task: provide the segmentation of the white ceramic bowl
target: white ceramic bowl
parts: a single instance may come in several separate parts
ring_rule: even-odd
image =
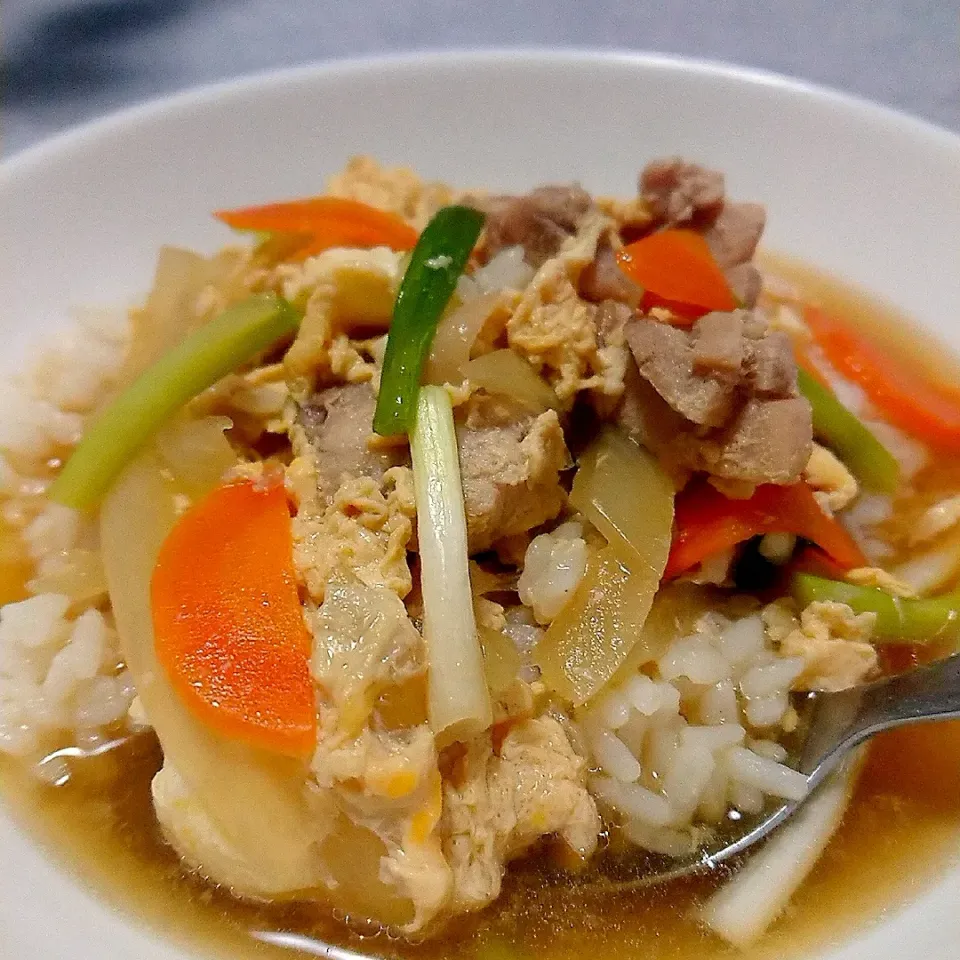
[[[765,201],[770,215],[766,246],[804,258],[880,294],[960,348],[960,137],[874,105],[766,74],[710,64],[631,54],[512,52],[432,55],[342,63],[270,74],[204,89],[123,113],[49,141],[10,160],[0,170],[0,325],[5,341],[0,367],[14,369],[35,342],[67,323],[70,306],[131,300],[148,284],[157,247],[164,241],[213,249],[227,237],[206,213],[212,209],[316,192],[325,177],[358,151],[412,166],[428,177],[521,190],[539,182],[580,178],[588,189],[628,195],[643,160],[667,153],[684,153],[725,171],[732,196]],[[130,920],[80,887],[53,859],[47,859],[0,813],[0,954],[19,960],[171,960],[185,956],[181,948]],[[959,870],[833,953],[830,960],[955,960],[960,949]]]

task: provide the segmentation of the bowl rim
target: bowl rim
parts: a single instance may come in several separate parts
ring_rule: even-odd
[[[854,93],[768,69],[724,60],[624,48],[530,46],[485,46],[369,54],[322,60],[249,72],[151,97],[68,127],[19,150],[0,160],[0,190],[8,186],[15,178],[73,148],[121,131],[127,126],[206,104],[227,95],[237,95],[266,87],[278,87],[311,77],[364,75],[384,70],[402,74],[425,68],[454,67],[466,61],[473,67],[508,62],[512,65],[630,65],[696,75],[764,87],[859,115],[865,121],[929,143],[930,147],[960,152],[960,133],[904,110]]]
[[[344,79],[412,77],[438,69],[452,71],[459,67],[487,72],[500,65],[533,70],[563,67],[580,70],[614,68],[636,71],[637,76],[691,77],[706,82],[714,81],[732,87],[743,86],[795,105],[806,105],[851,123],[855,130],[872,129],[904,141],[911,141],[951,163],[960,163],[960,134],[907,113],[852,94],[766,70],[721,61],[650,52],[610,49],[533,47],[475,48],[370,55],[329,60],[254,72],[187,88],[131,105],[66,129],[18,151],[0,161],[0,193],[15,189],[20,178],[45,178],[63,162],[91,147],[99,148],[144,125],[206,108],[225,98],[236,102],[247,96],[305,82]],[[177,951],[177,957],[192,957],[198,948],[191,936],[160,936],[156,920],[139,917],[66,864],[66,860],[29,833],[21,832],[32,851],[69,884],[105,909],[110,907],[124,931],[146,935]],[[942,885],[946,869],[915,894],[908,894],[896,901],[896,911],[917,907],[931,891]],[[842,950],[866,937],[871,927],[864,923],[842,941]],[[341,960],[358,960],[359,954],[345,953]],[[871,918],[870,925],[884,920],[883,913]]]

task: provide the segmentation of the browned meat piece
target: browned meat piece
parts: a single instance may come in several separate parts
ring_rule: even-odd
[[[583,299],[594,302],[618,301],[635,308],[642,300],[643,290],[621,270],[616,260],[616,256],[608,236],[604,236],[599,242],[594,260],[582,272],[579,279],[579,294]]]
[[[701,231],[718,263],[724,270],[731,287],[739,302],[747,309],[754,307],[760,294],[761,280],[759,272],[750,264],[765,226],[765,210],[760,204],[729,202],[724,198],[724,180],[721,174],[677,158],[653,161],[642,172],[640,178],[640,195],[650,212],[659,220],[668,224],[692,222],[693,226]]]
[[[693,357],[693,372],[700,377],[710,374],[728,377],[739,377],[743,365],[745,352],[743,322],[741,316],[735,313],[713,312],[703,317],[697,325],[692,347]]]
[[[733,414],[737,397],[736,378],[704,376],[694,371],[695,339],[684,330],[648,320],[636,320],[627,324],[625,331],[626,340],[641,374],[675,411],[694,424],[715,427],[724,425]]]
[[[720,443],[720,456],[709,472],[717,476],[757,483],[771,482],[784,484],[794,482],[799,478],[810,456],[812,427],[810,405],[804,398],[796,397],[766,401],[753,398],[746,404]]]
[[[625,343],[624,329],[627,323],[634,315],[634,310],[625,304],[614,299],[608,299],[601,303],[595,315],[598,339],[603,346],[615,345],[621,346]]]
[[[727,202],[711,225],[703,234],[716,260],[722,268],[729,268],[751,260],[759,242],[765,226],[766,214],[763,206],[753,203],[739,203]]]
[[[371,448],[368,442],[371,438],[375,398],[369,382],[331,387],[315,394],[300,407],[291,437],[296,454],[312,453],[316,467],[318,487],[322,495],[329,499],[336,491],[344,474],[353,476],[366,475],[380,479],[388,468],[410,462],[407,447]]]
[[[722,174],[696,164],[689,163],[678,157],[651,161],[640,174],[639,189],[642,198],[655,216],[670,223],[681,223],[696,219],[712,220],[720,211],[724,203],[724,179]]]
[[[580,220],[592,204],[591,195],[575,184],[568,186],[553,185],[540,187],[525,196],[513,197],[492,197],[476,204],[487,212],[485,249],[488,257],[492,257],[502,249],[517,245],[523,246],[526,260],[531,266],[538,267],[558,251],[564,240],[575,233]]]
[[[726,314],[714,313],[700,319],[689,332],[643,319],[630,320],[623,331],[636,364],[627,369],[624,398],[617,417],[621,425],[655,451],[675,475],[704,470],[716,477],[753,483],[786,483],[798,480],[812,448],[811,414],[808,402],[797,395],[796,368],[789,340],[781,333],[768,331],[763,321],[744,310]]]
[[[758,301],[762,286],[762,280],[759,271],[750,263],[744,263],[728,268],[725,272],[726,277],[732,291],[739,302],[747,309],[752,309]]]
[[[556,412],[550,411],[534,417],[494,398],[476,397],[471,400],[465,422],[457,428],[470,553],[489,549],[496,540],[525,532],[558,515],[565,502],[565,493],[559,482],[560,471],[570,465],[570,457]]]
[[[748,373],[751,385],[756,395],[769,398],[789,396],[796,391],[797,375],[797,366],[789,338],[783,331],[771,331],[753,343],[748,368]]]

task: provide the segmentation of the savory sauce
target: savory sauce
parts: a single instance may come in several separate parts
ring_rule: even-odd
[[[785,915],[756,947],[742,955],[701,930],[689,914],[718,883],[710,879],[672,883],[652,890],[603,897],[545,882],[536,865],[517,865],[506,881],[501,902],[477,916],[456,922],[442,939],[418,945],[355,935],[313,905],[259,905],[239,901],[184,872],[158,830],[150,798],[149,784],[162,759],[152,734],[133,736],[112,752],[72,762],[72,778],[62,787],[44,786],[9,760],[0,765],[0,780],[18,818],[35,837],[66,858],[78,875],[133,914],[206,955],[247,960],[290,957],[290,947],[320,956],[321,943],[339,944],[356,951],[411,960],[530,960],[573,960],[582,956],[583,944],[623,960],[709,960],[738,956],[745,960],[786,960],[810,956],[829,944],[841,941],[931,883],[946,865],[960,838],[960,723],[910,728],[880,737],[873,746],[853,802],[838,833]]]
[[[337,958],[326,943],[377,956],[417,960],[569,960],[582,957],[584,948],[624,960],[786,960],[814,955],[917,894],[947,866],[960,838],[960,722],[903,729],[876,739],[841,829],[785,914],[756,947],[742,954],[702,931],[691,915],[722,877],[681,881],[644,891],[602,896],[555,882],[534,862],[516,864],[506,879],[502,899],[482,913],[455,921],[441,939],[417,945],[381,937],[362,938],[314,905],[245,903],[185,872],[159,832],[150,797],[150,781],[162,762],[159,747],[152,733],[133,735],[101,755],[68,760],[71,776],[59,787],[44,785],[12,760],[0,761],[0,780],[13,812],[33,836],[67,862],[77,875],[133,914],[203,955],[243,959],[291,957],[292,952]],[[850,318],[872,323],[883,311],[839,285],[778,260],[778,270],[800,284],[811,297]],[[960,461],[942,463],[921,475],[923,490],[960,489]],[[883,313],[877,329],[886,337],[895,333],[892,315]]]

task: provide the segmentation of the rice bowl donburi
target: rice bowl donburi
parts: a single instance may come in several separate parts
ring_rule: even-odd
[[[2,387],[3,609],[0,615],[0,747],[54,791],[68,788],[76,757],[155,737],[163,763],[150,777],[151,814],[183,873],[242,902],[294,903],[390,945],[451,938],[465,919],[496,906],[509,873],[536,863],[542,883],[612,896],[665,863],[690,857],[743,820],[805,793],[805,778],[792,767],[803,693],[846,688],[955,648],[959,602],[952,591],[960,566],[960,474],[948,464],[960,441],[960,401],[925,370],[891,363],[874,339],[753,259],[767,216],[761,205],[728,199],[721,174],[675,157],[647,164],[632,198],[593,197],[576,185],[538,187],[522,197],[452,188],[358,157],[317,197],[217,213],[241,237],[212,257],[164,247],[148,300],[127,315],[84,314],[75,338],[44,354],[31,377]],[[838,825],[859,773],[854,765],[836,779],[827,816],[777,837],[695,903],[698,924],[719,940],[747,949],[777,920]],[[760,896],[744,882],[752,862],[783,851],[800,851]]]

